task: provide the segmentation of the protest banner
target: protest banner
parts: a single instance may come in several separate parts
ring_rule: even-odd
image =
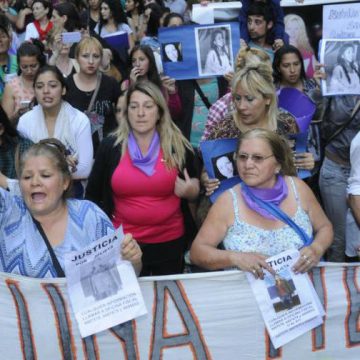
[[[281,6],[284,7],[298,7],[315,5],[342,3],[346,2],[347,3],[352,2],[356,2],[359,0],[306,0],[302,2],[300,2],[296,0],[281,0]]]
[[[209,25],[189,25],[178,27],[174,27],[160,28],[158,39],[161,45],[161,52],[164,74],[177,80],[205,78],[223,75],[233,70],[234,64],[234,60],[240,47],[240,40],[239,27],[238,23],[220,23]],[[222,53],[220,62],[213,47],[215,41],[221,42]]]
[[[220,139],[216,140],[200,141],[200,147],[204,163],[205,169],[210,179],[217,178],[220,182],[219,186],[210,197],[210,199],[213,203],[221,193],[239,183],[240,179],[237,172],[236,162],[234,158],[238,141],[237,139]]]
[[[314,268],[311,275],[314,286],[326,313],[324,324],[276,350],[271,344],[258,308],[244,273],[237,271],[206,273],[140,279],[140,285],[149,313],[132,321],[86,338],[81,338],[69,303],[64,279],[34,279],[8,274],[0,274],[0,308],[1,316],[0,359],[34,359],[55,360],[62,359],[91,360],[128,359],[174,360],[207,359],[219,360],[230,359],[308,359],[358,359],[360,350],[360,330],[359,325],[360,295],[359,284],[360,278],[359,265],[330,264]]]
[[[355,3],[332,5],[327,5],[323,7],[323,39],[343,39],[360,38],[360,2],[353,2]]]

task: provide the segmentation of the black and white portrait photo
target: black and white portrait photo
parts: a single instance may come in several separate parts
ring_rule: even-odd
[[[99,301],[109,297],[117,294],[118,291],[122,289],[122,282],[115,262],[100,262],[95,259],[93,262],[89,263],[89,266],[85,267],[84,272],[81,276],[80,282],[85,297],[91,296],[97,301]]]
[[[202,76],[222,75],[234,70],[233,69],[233,59],[231,35],[231,30],[229,25],[217,26],[212,26],[197,28],[195,32],[197,59],[199,71],[199,75]]]
[[[323,81],[323,95],[333,95],[356,94],[360,94],[360,39],[347,40],[349,39],[325,40],[322,42],[320,62],[325,64],[326,80]]]
[[[223,154],[222,155],[214,158],[212,158],[212,162],[215,175],[215,177],[221,181],[224,180],[229,179],[237,175],[236,170],[233,159],[233,152],[229,153]]]
[[[163,62],[181,62],[182,58],[181,43],[177,42],[175,43],[170,43],[164,44],[162,45],[163,57]]]

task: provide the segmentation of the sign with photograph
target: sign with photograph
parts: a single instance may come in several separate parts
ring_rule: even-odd
[[[161,49],[164,72],[167,75],[178,80],[204,78],[224,75],[234,69],[234,59],[240,47],[240,36],[238,23],[221,23],[210,25],[189,25],[178,27],[159,28],[159,41],[161,45]]]
[[[247,277],[251,286],[265,323],[268,332],[273,344],[276,349],[293,340],[297,337],[322,324],[325,313],[313,286],[310,281],[308,274],[295,274],[292,270],[292,268],[299,258],[300,254],[298,250],[288,250],[265,260],[271,266],[275,273],[274,275],[264,269],[264,279],[257,279],[251,274],[247,272]]]
[[[204,163],[205,169],[210,179],[216,178],[220,181],[220,185],[209,198],[214,203],[218,196],[226,190],[234,186],[238,183],[240,183],[240,179],[237,172],[236,162],[234,159],[234,155],[237,145],[237,139],[220,139],[218,140],[210,140],[201,142],[200,147]]]
[[[323,39],[321,43],[320,54],[320,62],[325,64],[326,79],[322,81],[322,93],[324,96],[337,95],[345,95],[349,94],[356,95],[360,95],[360,38],[354,39]]]
[[[146,310],[143,299],[134,270],[130,262],[121,259],[121,243],[124,236],[121,226],[117,231],[98,240],[80,251],[74,251],[65,255],[65,270],[69,295],[76,319],[78,323],[81,336],[85,337],[125,322],[139,316],[146,314]]]
[[[323,7],[323,39],[345,39],[360,38],[360,2],[354,2],[354,3],[331,5],[327,5]]]

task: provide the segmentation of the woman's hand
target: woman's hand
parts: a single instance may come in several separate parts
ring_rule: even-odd
[[[264,279],[264,269],[268,270],[271,274],[275,274],[274,270],[267,264],[266,260],[266,256],[258,253],[252,252],[233,252],[231,256],[231,260],[232,264],[241,270],[249,272],[253,274],[256,279],[261,278],[259,279]]]
[[[208,196],[212,195],[215,190],[219,187],[220,183],[220,181],[219,180],[215,178],[213,179],[209,179],[209,177],[205,170],[203,170],[201,177],[201,182],[202,184],[205,188],[205,195]]]
[[[317,265],[321,258],[323,254],[323,251],[316,247],[317,246],[313,243],[312,245],[308,246],[302,248],[300,252],[301,255],[299,259],[296,263],[293,268],[294,273],[304,273],[309,271],[313,267]]]
[[[175,183],[175,188],[174,192],[177,197],[186,199],[190,201],[194,201],[198,197],[200,189],[200,184],[198,179],[196,178],[190,178],[189,173],[188,175],[187,169],[184,169],[184,176],[185,180],[182,179],[178,176]]]
[[[130,84],[134,84],[137,80],[137,79],[140,75],[140,69],[136,66],[135,66],[131,69],[130,74]]]
[[[324,70],[325,66],[326,65],[318,63],[316,64],[315,65],[315,69],[313,77],[319,86],[320,86],[320,82],[321,80],[325,80],[327,77],[327,76]]]
[[[225,78],[229,85],[230,87],[234,76],[234,72],[232,70],[231,72],[227,72],[229,73],[224,74],[224,78]]]
[[[176,89],[175,83],[175,79],[171,78],[167,76],[163,76],[162,75],[161,80],[163,86],[167,91],[169,95],[176,94],[177,90]]]
[[[132,236],[131,234],[126,234],[122,242],[121,249],[121,255],[123,259],[131,262],[137,274],[137,276],[140,272],[142,265],[141,258],[142,260],[142,252],[137,242]]]
[[[76,171],[77,169],[78,161],[77,157],[72,155],[68,155],[67,157],[66,155],[66,160],[70,169],[71,173],[77,172]]]
[[[274,51],[276,51],[282,47],[283,45],[284,47],[284,41],[281,39],[275,39],[274,44],[273,42],[273,47]]]
[[[313,154],[308,152],[304,152],[306,153],[295,153],[294,163],[297,168],[300,169],[309,170],[312,171],[315,165],[315,162]]]

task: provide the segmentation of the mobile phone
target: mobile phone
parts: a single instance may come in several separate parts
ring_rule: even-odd
[[[28,108],[30,106],[31,100],[22,100],[20,103],[21,108]]]
[[[62,38],[63,45],[64,44],[70,44],[79,42],[81,39],[81,33],[78,31],[74,31],[76,32],[65,32],[61,34]]]

